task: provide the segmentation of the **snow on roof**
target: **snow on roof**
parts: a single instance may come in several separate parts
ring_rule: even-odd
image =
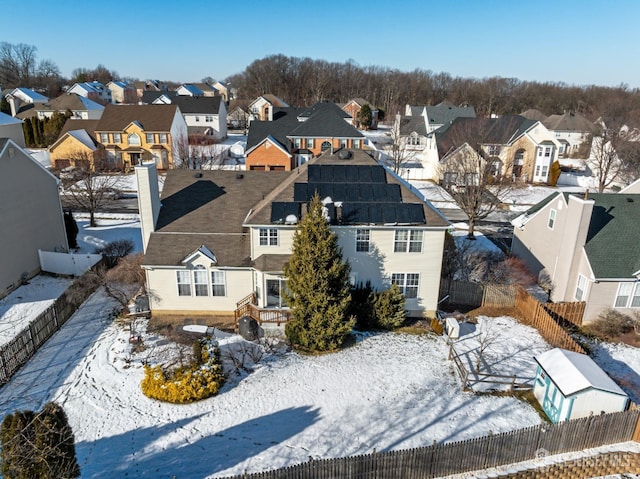
[[[566,397],[589,388],[610,392],[618,395],[627,396],[625,392],[587,355],[573,352],[558,348],[556,348],[534,357],[536,361]]]
[[[21,123],[24,121],[18,118],[15,118],[2,112],[0,112],[0,125],[4,125]]]
[[[86,110],[103,110],[105,107],[87,98],[80,96],[79,95],[79,99],[82,103]]]
[[[35,103],[45,102],[49,100],[46,96],[40,94],[30,89],[21,87],[19,87],[12,91],[12,93],[16,93],[16,90],[20,92],[25,96],[29,98]]]
[[[93,151],[97,149],[95,144],[86,130],[72,130],[67,133],[70,135]]]

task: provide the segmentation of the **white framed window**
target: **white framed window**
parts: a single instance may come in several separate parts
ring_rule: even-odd
[[[640,308],[640,282],[633,283],[631,282],[620,282],[618,288],[614,305],[615,308]]]
[[[208,296],[208,287],[207,272],[204,266],[198,265],[193,272],[193,277],[195,296]]]
[[[545,147],[544,154],[545,157],[550,157],[551,155],[552,148],[550,147]]]
[[[394,252],[422,252],[422,246],[423,232],[420,230],[410,230],[404,229],[402,230],[395,230],[394,247]]]
[[[314,139],[312,138],[307,138],[306,143],[307,148],[314,148]]]
[[[195,116],[195,121],[198,122],[200,121],[200,117],[199,116]]]
[[[103,143],[109,143],[109,134],[107,133],[100,133],[100,142]]]
[[[214,120],[212,115],[206,115],[205,118],[205,122],[213,122]]]
[[[353,147],[359,150],[361,143],[360,139],[357,139],[353,140]]]
[[[340,147],[342,148],[346,148],[347,146],[347,139],[342,138],[341,140],[340,138]]]
[[[260,228],[259,233],[259,242],[261,246],[278,246],[278,228]]]
[[[146,143],[150,144],[154,143],[154,134],[152,133],[146,133]]]
[[[159,136],[159,143],[167,144],[167,134],[165,133],[160,133]]]
[[[191,276],[189,270],[184,270],[180,271],[177,271],[177,276],[178,296],[191,296]]]
[[[392,283],[398,285],[404,294],[405,298],[417,298],[418,294],[419,282],[419,273],[392,273]]]
[[[370,252],[370,229],[356,229],[356,252]]]
[[[553,230],[556,218],[556,211],[555,209],[551,209],[549,213],[548,224],[548,228],[552,229]]]
[[[294,148],[299,149],[300,149],[301,145],[301,139],[299,138],[294,138]]]
[[[501,150],[501,146],[499,145],[490,145],[489,148],[489,155],[493,156],[497,156],[500,154]]]
[[[211,274],[212,296],[226,296],[226,278],[225,271],[212,271]]]
[[[128,144],[131,145],[136,146],[140,146],[141,144],[141,140],[139,136],[137,134],[133,133],[128,135]]]
[[[576,301],[583,301],[585,297],[587,282],[586,276],[580,275],[579,274],[576,288],[575,297]]]
[[[113,143],[122,143],[122,140],[121,133],[113,133]]]

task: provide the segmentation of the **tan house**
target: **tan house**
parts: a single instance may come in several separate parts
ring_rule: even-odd
[[[101,167],[107,167],[100,162],[106,159],[106,152],[96,139],[94,132],[99,120],[78,120],[68,119],[55,143],[49,147],[50,162],[53,169],[60,170],[71,166],[76,167],[88,168],[94,170],[99,163]],[[115,164],[111,166],[115,169]]]
[[[106,86],[111,92],[111,99],[112,103],[121,104],[132,104],[136,103],[138,99],[136,90],[133,85],[123,81],[110,81]]]
[[[439,159],[438,172],[439,181],[446,185],[458,185],[473,184],[473,173],[466,168],[460,169],[461,159],[476,155],[477,148],[480,148],[483,164],[488,161],[491,174],[497,177],[506,177],[516,181],[542,183],[548,182],[551,165],[557,160],[558,143],[540,121],[530,120],[517,115],[494,118],[469,118],[459,117],[434,132]]]
[[[0,230],[0,298],[5,296],[26,281],[40,272],[39,250],[68,252],[68,245],[58,187],[60,181],[11,139],[0,138],[0,216],[2,223]]]
[[[281,99],[271,94],[264,94],[252,101],[249,105],[250,116],[249,121],[257,120],[262,121],[272,121],[274,118],[273,114],[275,108],[285,108],[290,106]]]
[[[551,300],[555,302],[570,301],[587,301],[584,322],[595,320],[601,312],[611,308],[625,314],[631,314],[640,310],[640,194],[634,192],[633,185],[617,194],[578,194],[554,193],[512,221],[514,228],[512,254],[524,260],[532,272],[538,274],[542,271],[547,280],[552,283]]]
[[[172,170],[168,172],[160,201],[154,164],[144,164],[136,167],[147,280],[149,289],[154,293],[151,306],[153,316],[186,316],[214,322],[221,317],[236,317],[247,312],[259,321],[281,323],[287,320],[289,312],[282,293],[287,281],[282,270],[290,255],[296,224],[304,215],[310,199],[318,191],[323,198],[331,228],[336,232],[344,257],[351,265],[352,283],[371,281],[373,288],[383,289],[396,282],[405,294],[407,312],[413,316],[433,316],[437,303],[445,232],[450,223],[436,210],[416,196],[401,182],[382,167],[366,152],[358,150],[343,150],[335,155],[328,151],[293,172],[234,171],[201,171]]]
[[[187,139],[187,126],[178,106],[170,104],[168,105],[107,105],[102,117],[95,127],[95,137],[98,142],[106,151],[108,164],[121,165],[126,169],[145,161],[154,161],[160,170],[170,168],[181,153],[176,150],[180,147],[179,141]]]

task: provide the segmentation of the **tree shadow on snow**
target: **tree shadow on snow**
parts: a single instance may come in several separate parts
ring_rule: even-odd
[[[598,345],[593,351],[592,358],[629,396],[630,400],[637,404],[640,402],[640,375],[633,369],[625,363],[612,357],[607,349]]]
[[[103,438],[93,442],[80,442],[75,446],[83,478],[147,478],[170,477],[201,479],[231,468],[248,459],[257,456],[272,447],[295,436],[313,424],[319,417],[318,410],[307,406],[286,409],[265,416],[259,417],[206,436],[199,431],[198,422],[207,413],[160,426],[132,430],[122,434]],[[158,440],[157,449],[152,446]],[[175,431],[176,437],[170,437]]]

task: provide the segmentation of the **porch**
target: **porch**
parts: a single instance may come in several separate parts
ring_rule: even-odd
[[[236,303],[236,308],[234,312],[234,319],[236,324],[238,324],[238,320],[244,316],[248,316],[257,321],[261,326],[263,323],[274,324],[279,326],[291,319],[292,315],[290,310],[279,307],[270,307],[262,308],[257,305],[257,300],[256,295],[252,293]]]

